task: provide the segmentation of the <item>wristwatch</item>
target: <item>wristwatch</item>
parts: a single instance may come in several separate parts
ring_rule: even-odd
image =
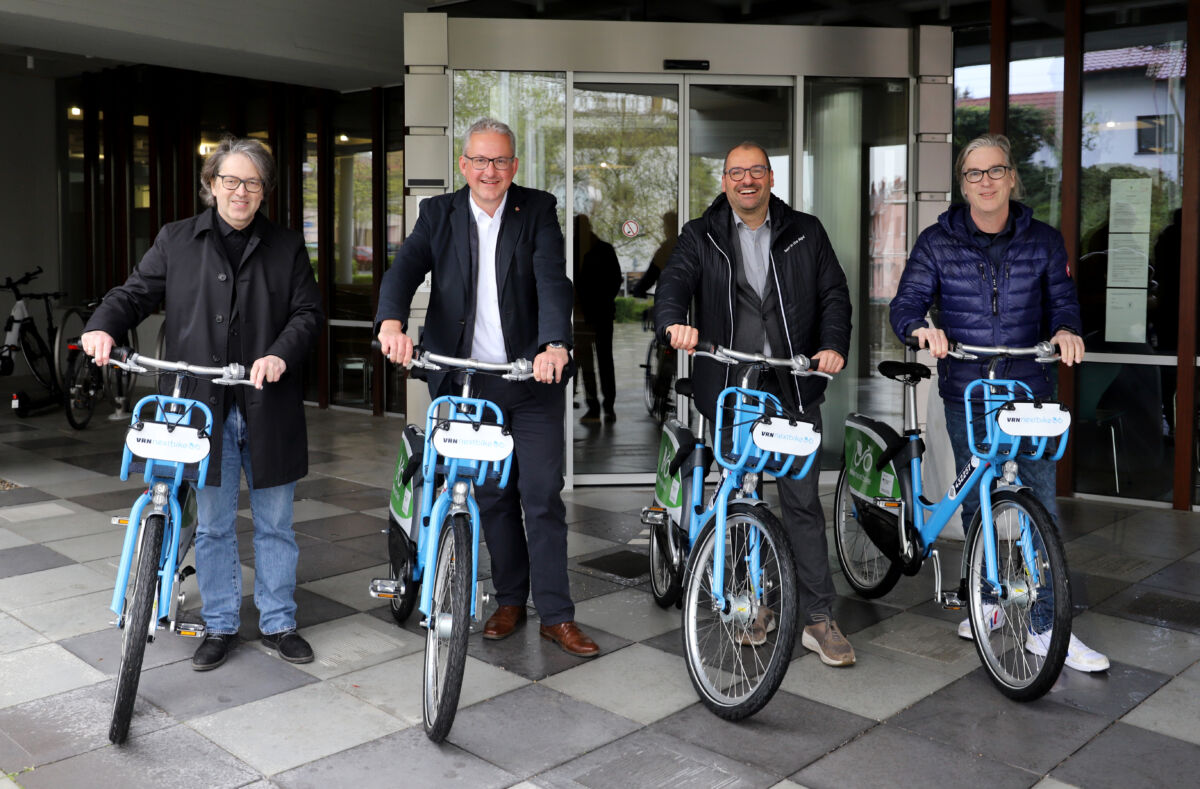
[[[558,341],[547,343],[546,348],[549,349],[565,349],[565,343]]]

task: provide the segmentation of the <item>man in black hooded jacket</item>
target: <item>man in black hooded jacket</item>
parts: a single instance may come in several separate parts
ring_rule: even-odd
[[[680,350],[693,351],[701,338],[744,352],[757,352],[776,357],[809,356],[817,370],[835,375],[844,366],[850,343],[851,309],[846,279],[819,219],[794,210],[769,192],[775,181],[765,149],[749,141],[728,151],[722,176],[722,191],[701,217],[686,224],[657,286],[654,314],[659,339]],[[830,614],[835,593],[829,566],[824,516],[818,497],[818,472],[799,480],[777,480],[784,521],[796,559],[801,603],[805,621],[802,643],[828,665],[846,666],[854,664],[854,652]],[[820,407],[827,381],[820,377],[790,377],[760,381],[760,386],[779,395],[782,401],[821,428]],[[709,359],[696,359],[692,376],[695,406],[712,421],[720,391],[734,382],[732,369]],[[762,638],[774,625],[769,612],[754,625]],[[687,316],[694,297],[696,306],[691,321]]]

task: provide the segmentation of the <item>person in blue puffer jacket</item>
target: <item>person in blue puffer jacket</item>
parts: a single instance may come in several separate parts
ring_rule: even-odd
[[[947,357],[949,341],[975,345],[1029,347],[1049,336],[1068,366],[1081,362],[1084,354],[1078,296],[1070,275],[1063,238],[1056,229],[1033,218],[1032,210],[1015,199],[1022,196],[1021,181],[1012,160],[1010,141],[1004,135],[985,134],[972,140],[960,151],[955,170],[966,204],[955,204],[921,234],[913,248],[890,308],[890,324],[901,340],[912,335],[938,360],[939,392],[944,402],[947,427],[958,468],[970,461],[963,394],[970,381],[986,376],[987,360],[967,361]],[[1028,359],[1009,359],[999,365],[997,376],[1024,381],[1038,398],[1050,398],[1054,391],[1053,368]],[[1021,460],[1020,475],[1057,523],[1055,462]],[[1072,636],[1065,665],[1081,671],[1107,670],[1109,659]],[[1044,655],[1049,631],[1029,634],[1027,650]],[[976,490],[963,503],[962,522],[969,525],[979,505]],[[992,629],[1003,625],[1003,609],[993,606]],[[970,624],[963,620],[958,635],[971,639]],[[926,314],[935,309],[938,326],[930,326]]]

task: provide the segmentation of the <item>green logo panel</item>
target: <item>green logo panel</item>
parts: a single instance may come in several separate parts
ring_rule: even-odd
[[[883,470],[876,469],[876,464],[879,458],[886,450],[873,435],[851,425],[847,425],[845,432],[845,460],[850,486],[856,494],[864,498],[900,498],[900,487],[893,464],[889,462]]]

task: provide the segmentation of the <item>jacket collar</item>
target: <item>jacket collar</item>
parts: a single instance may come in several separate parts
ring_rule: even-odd
[[[938,222],[948,234],[968,244],[974,245],[972,229],[972,223],[968,221],[969,207],[968,203],[955,203],[939,217]],[[1019,238],[1028,230],[1033,221],[1033,212],[1029,207],[1015,200],[1010,200],[1010,218],[1013,238]]]
[[[527,211],[523,212],[527,190],[513,183],[508,189],[501,219],[500,232],[496,253],[497,292],[502,290],[514,256],[516,245]],[[474,282],[468,233],[471,232],[471,211],[469,187],[464,187],[456,192],[452,201],[450,219],[454,251],[466,282]]]
[[[724,243],[729,243],[730,229],[733,225],[733,210],[723,192],[716,196],[703,215],[707,230],[714,238]],[[791,218],[791,211],[784,201],[772,194],[768,206],[768,216],[770,223],[772,244],[785,229]]]
[[[220,225],[217,221],[216,207],[211,207],[196,215],[194,223],[193,238],[197,238],[208,231],[219,232]],[[259,243],[268,243],[268,228],[269,220],[260,213],[255,218],[248,248],[251,249]]]

